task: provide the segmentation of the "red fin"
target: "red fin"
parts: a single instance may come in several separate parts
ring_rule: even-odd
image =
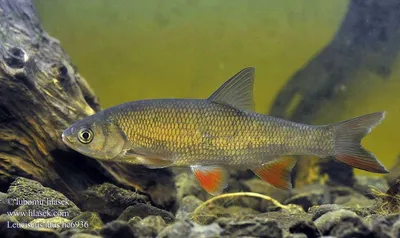
[[[377,173],[387,173],[389,172],[373,153],[365,149],[361,144],[361,140],[370,133],[373,128],[375,127],[385,118],[386,112],[376,112],[351,119],[341,122],[332,125],[335,132],[334,138],[335,138],[334,144],[335,146],[334,154],[336,159],[353,167],[367,171]]]
[[[283,158],[279,159],[267,163],[262,166],[252,170],[255,174],[265,181],[274,186],[278,188],[287,190],[292,188],[290,180],[290,174],[292,169],[296,163],[296,159],[288,157]]]
[[[389,173],[389,172],[378,160],[374,159],[371,157],[358,157],[347,155],[337,155],[336,158],[338,160],[355,168],[361,169],[367,171],[377,173]]]
[[[191,169],[203,188],[209,193],[212,195],[216,195],[220,194],[227,185],[227,181],[229,176],[228,172],[224,168],[217,166],[191,166]]]

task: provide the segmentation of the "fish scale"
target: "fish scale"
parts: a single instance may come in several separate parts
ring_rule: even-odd
[[[160,99],[158,100],[149,100],[128,104],[117,110],[108,112],[112,122],[116,124],[124,131],[133,148],[139,148],[142,152],[161,157],[167,160],[174,160],[177,165],[190,165],[196,162],[203,164],[216,164],[222,160],[228,160],[232,166],[262,164],[277,156],[284,154],[303,154],[314,153],[322,156],[326,156],[333,152],[333,141],[326,138],[331,138],[332,131],[327,127],[305,125],[294,123],[251,112],[242,111],[232,107],[210,101],[198,100]]]
[[[337,123],[325,125],[307,125],[265,115],[255,112],[253,100],[254,68],[250,67],[242,70],[228,80],[206,99],[154,99],[129,102],[109,108],[76,122],[63,132],[62,139],[69,147],[81,153],[96,159],[143,165],[149,168],[163,168],[171,166],[189,166],[202,187],[212,195],[220,194],[226,187],[229,175],[226,168],[235,167],[251,169],[258,177],[278,188],[291,189],[290,173],[297,160],[289,155],[311,155],[323,158],[330,156],[353,167],[376,173],[388,173],[387,169],[376,159],[375,155],[361,146],[361,139],[385,118],[386,112],[375,112]]]

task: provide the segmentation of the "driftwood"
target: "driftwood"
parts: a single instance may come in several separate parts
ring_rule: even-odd
[[[152,201],[161,206],[169,206],[174,201],[175,191],[170,170],[150,170],[140,166],[130,166],[118,164],[108,163],[101,166],[98,161],[83,156],[68,149],[63,143],[60,136],[63,130],[75,121],[100,110],[98,100],[86,81],[72,64],[68,56],[62,49],[59,42],[50,36],[42,29],[40,21],[30,0],[0,0],[0,191],[5,191],[13,180],[19,176],[30,178],[38,181],[45,185],[62,192],[75,202],[79,200],[79,195],[81,191],[94,184],[117,181],[129,187],[139,187],[150,194]]]
[[[349,4],[348,10],[341,26],[332,41],[315,56],[304,67],[297,71],[279,93],[270,110],[270,115],[305,123],[311,123],[320,108],[336,96],[352,80],[358,80],[356,74],[365,71],[376,73],[386,79],[390,74],[392,65],[400,49],[400,20],[399,16],[400,8],[400,0],[352,0]],[[299,161],[294,174],[296,184],[301,185],[309,183],[310,175],[326,174],[335,182],[351,185],[353,177],[353,170],[348,166],[333,160],[319,164],[316,159],[303,159]]]

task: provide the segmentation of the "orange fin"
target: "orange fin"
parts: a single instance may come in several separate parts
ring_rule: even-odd
[[[214,165],[212,166],[191,166],[191,168],[193,172],[200,184],[206,191],[212,195],[217,195],[221,193],[227,186],[227,182],[229,177],[229,174],[225,168],[218,166]]]
[[[348,155],[338,155],[337,154],[336,159],[342,162],[355,168],[361,169],[367,171],[377,173],[389,173],[389,171],[377,160],[372,157],[359,157]]]
[[[264,164],[260,167],[251,170],[256,174],[256,175],[265,181],[274,186],[281,189],[287,190],[292,189],[292,185],[290,181],[290,175],[293,168],[297,161],[296,159],[290,157],[281,158]]]

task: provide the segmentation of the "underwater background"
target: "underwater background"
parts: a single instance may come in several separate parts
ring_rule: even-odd
[[[206,98],[233,74],[245,67],[252,66],[256,67],[255,84],[255,93],[256,112],[268,113],[270,107],[279,91],[298,69],[306,65],[311,58],[330,42],[340,26],[348,8],[349,0],[324,1],[310,0],[267,1],[259,0],[250,1],[238,0],[229,1],[197,0],[142,1],[136,0],[120,0],[111,2],[106,0],[54,0],[50,1],[36,0],[34,2],[45,29],[50,35],[60,40],[62,46],[96,93],[103,108],[134,100],[154,98]],[[388,111],[386,119],[363,140],[363,145],[370,150],[390,169],[399,153],[398,145],[400,110],[398,93],[400,89],[400,63],[397,59],[388,78],[383,78],[373,72],[367,71],[359,71],[348,87],[320,110],[314,123],[320,124],[331,123],[376,111]],[[356,170],[357,174],[379,175]]]

